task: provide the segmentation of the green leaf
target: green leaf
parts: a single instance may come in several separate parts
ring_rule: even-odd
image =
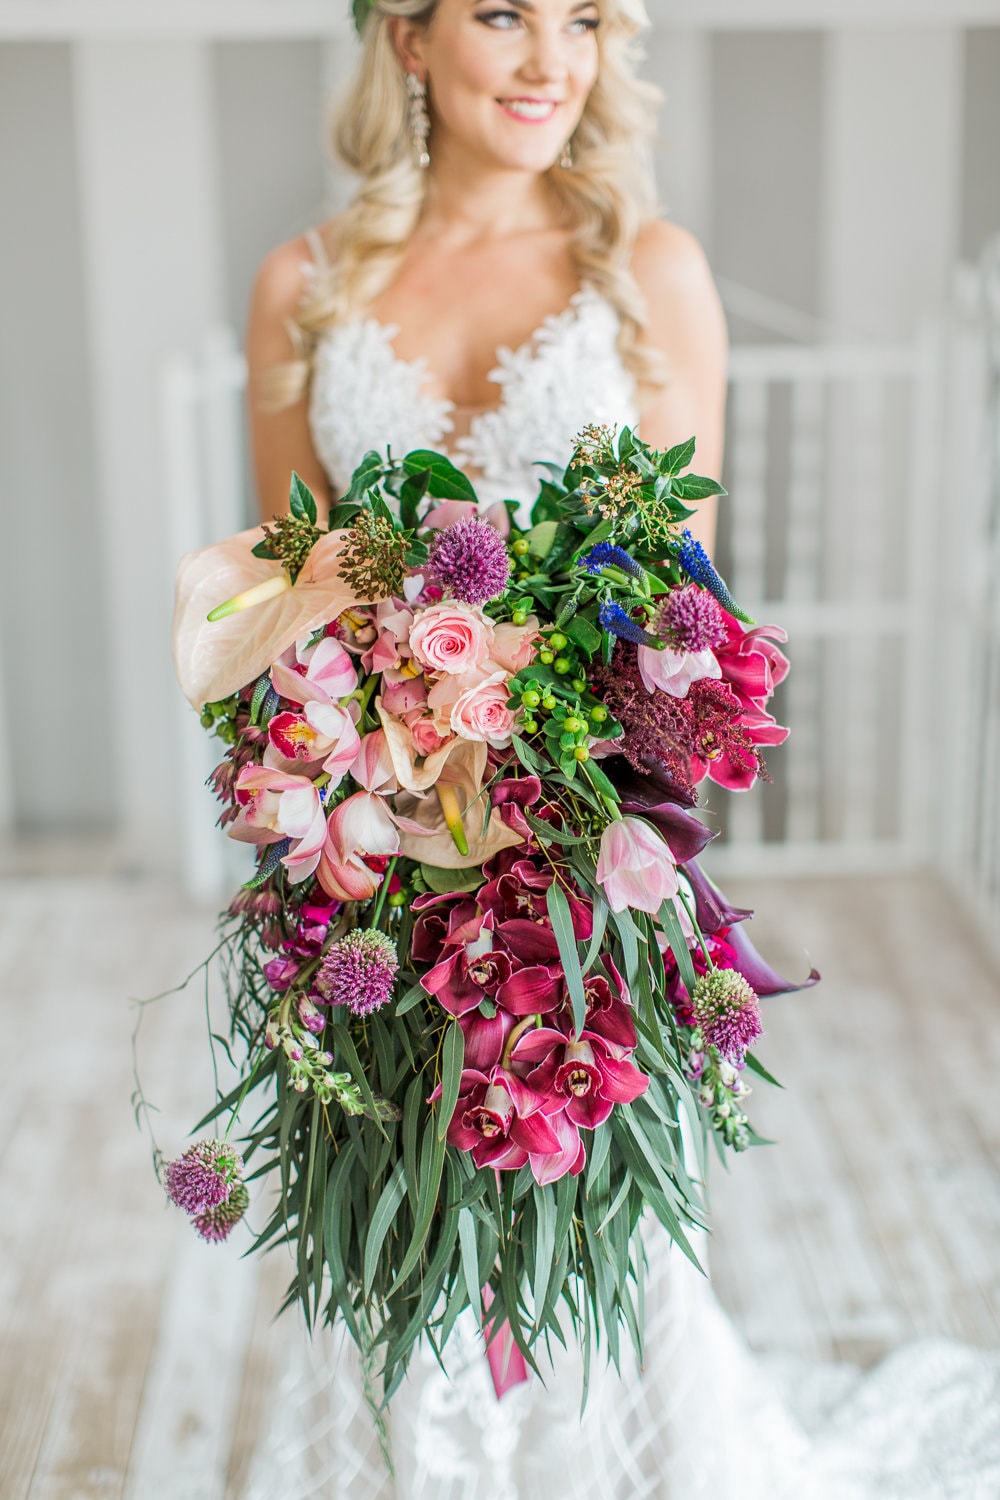
[[[354,503],[339,503],[329,509],[328,516],[328,526],[330,530],[345,528],[352,524],[360,507]]]
[[[770,1084],[778,1088],[784,1087],[763,1065],[751,1052],[748,1052],[745,1059],[747,1067],[758,1076]]]
[[[591,622],[581,615],[576,615],[565,625],[565,633],[567,637],[589,654],[593,655],[601,646],[603,637],[601,632]]]
[[[669,449],[661,458],[658,466],[661,472],[671,475],[677,474],[689,465],[694,455],[697,440],[693,437],[688,440]]]
[[[554,1196],[548,1189],[534,1185],[532,1191],[536,1215],[535,1236],[535,1262],[532,1292],[536,1318],[536,1329],[541,1312],[544,1308],[553,1267],[556,1224],[556,1208]]]
[[[531,774],[542,776],[545,772],[545,764],[536,751],[517,735],[512,735],[512,745],[518,759]]]
[[[428,473],[427,489],[434,498],[476,501],[476,493],[467,476],[442,454],[429,450],[413,450],[403,458],[403,469],[409,475]]]
[[[552,548],[559,530],[559,522],[555,520],[537,522],[525,535],[528,542],[531,555],[541,558],[547,557]]]
[[[695,475],[684,475],[674,479],[672,484],[673,494],[685,499],[699,500],[714,495],[726,496],[727,492],[721,485],[711,478]]]
[[[556,939],[573,1009],[574,1028],[578,1036],[583,1031],[586,1017],[586,1000],[583,978],[568,900],[558,878],[554,878],[547,892],[547,909]]]
[[[471,1208],[464,1207],[459,1211],[458,1229],[464,1278],[469,1299],[480,1321],[482,1317],[482,1289],[480,1283],[476,1227]]]
[[[308,487],[297,473],[293,471],[291,476],[289,498],[289,504],[292,515],[298,518],[307,520],[315,525],[317,517],[317,510],[314,496]]]
[[[419,980],[408,990],[396,1004],[395,1015],[400,1018],[407,1013],[428,996]]]
[[[437,894],[449,894],[454,892],[477,890],[483,883],[481,868],[477,866],[471,866],[465,869],[454,870],[422,864],[420,868],[422,876],[431,891]]]
[[[595,895],[593,899],[593,928],[589,946],[583,964],[582,971],[584,975],[589,973],[598,956],[606,930],[609,912],[608,904],[601,896]]]
[[[587,777],[601,796],[616,805],[621,801],[620,795],[615,787],[606,774],[593,759],[585,763]],[[602,732],[605,726],[601,726],[600,732]]]
[[[408,476],[402,485],[399,498],[400,502],[400,519],[404,529],[413,530],[418,526],[417,505],[426,493],[429,476],[427,470],[421,473]]]
[[[436,1135],[434,1117],[429,1116],[424,1130],[417,1190],[417,1210],[412,1238],[393,1282],[393,1290],[398,1289],[411,1273],[419,1260],[437,1207],[440,1184],[446,1153],[445,1142]]]
[[[377,451],[369,450],[363,457],[360,463],[352,474],[348,490],[342,498],[342,503],[360,504],[369,490],[378,483],[386,468],[385,462]]]
[[[457,1021],[451,1021],[446,1031],[442,1049],[442,1064],[441,1079],[442,1093],[437,1105],[439,1115],[438,1128],[438,1139],[443,1140],[450,1124],[458,1098],[464,1059],[464,1034]]]
[[[406,1186],[403,1160],[399,1159],[381,1193],[370,1221],[364,1249],[363,1282],[365,1298],[369,1296],[382,1246],[397,1211],[406,1193]]]
[[[260,559],[275,560],[276,556],[269,538],[264,538],[261,542],[257,543],[251,550],[251,555]]]
[[[693,995],[696,977],[693,963],[681,925],[672,901],[667,900],[662,903],[658,916],[662,929],[676,961],[680,977],[688,991],[689,996]]]

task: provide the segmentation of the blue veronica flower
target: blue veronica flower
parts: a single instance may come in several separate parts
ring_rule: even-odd
[[[644,569],[625,550],[606,541],[596,545],[581,558],[581,562],[592,576],[598,576],[604,566],[613,566],[638,579],[643,577]]]
[[[607,600],[601,605],[598,615],[598,620],[605,632],[638,645],[660,648],[663,643],[655,636],[645,630],[633,620],[623,607],[613,601]]]
[[[682,542],[677,555],[680,565],[693,581],[706,589],[726,611],[738,619],[746,621],[748,617],[737,604],[724,581],[715,569],[701,543],[685,528]]]

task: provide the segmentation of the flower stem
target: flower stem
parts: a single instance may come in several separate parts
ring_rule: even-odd
[[[388,891],[391,878],[393,874],[399,857],[393,855],[386,869],[383,880],[375,899],[372,915],[369,925],[372,929],[376,927],[380,918]]]
[[[682,889],[679,888],[677,893],[687,913],[704,957],[710,971],[715,968],[704,937],[697,922],[693,911]]]
[[[257,1071],[266,1054],[266,1048],[261,1048],[254,1059],[253,1064],[244,1082],[239,1098],[232,1110],[229,1121],[223,1139],[224,1144],[228,1142],[234,1125],[251,1087]]]

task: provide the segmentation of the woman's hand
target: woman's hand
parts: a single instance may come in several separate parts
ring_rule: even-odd
[[[330,498],[329,482],[313,446],[307,415],[307,397],[275,412],[262,405],[263,375],[269,368],[298,358],[288,328],[303,296],[303,265],[312,259],[306,239],[300,237],[278,247],[268,255],[260,267],[252,291],[246,341],[248,368],[248,410],[254,471],[261,517],[264,521],[287,511],[290,477],[294,469],[314,493],[322,513]]]
[[[694,236],[675,224],[658,220],[641,231],[633,256],[632,271],[647,303],[646,341],[664,353],[669,365],[667,386],[658,389],[642,411],[639,429],[642,440],[661,450],[693,437],[698,441],[693,471],[720,481],[723,457],[728,341],[724,314],[705,254]],[[714,497],[700,502],[688,526],[710,553],[714,544],[717,501]]]

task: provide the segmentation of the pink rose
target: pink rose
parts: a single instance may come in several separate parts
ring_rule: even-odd
[[[493,641],[494,627],[479,609],[461,602],[450,601],[431,606],[417,614],[411,627],[409,644],[415,658],[425,670],[455,674],[465,672],[483,664],[488,657]]]
[[[521,627],[508,622],[503,622],[494,626],[494,640],[490,655],[493,662],[513,675],[532,663],[535,655],[535,644],[540,638],[537,618],[533,616]]]
[[[441,747],[450,736],[440,734],[435,724],[433,716],[426,714],[422,708],[403,716],[411,735],[415,753],[419,756],[425,757],[433,753]]]
[[[452,706],[450,721],[452,730],[462,738],[473,741],[486,742],[496,748],[502,748],[509,744],[515,720],[514,712],[506,706],[510,694],[507,685],[507,672],[498,670],[463,692]]]

